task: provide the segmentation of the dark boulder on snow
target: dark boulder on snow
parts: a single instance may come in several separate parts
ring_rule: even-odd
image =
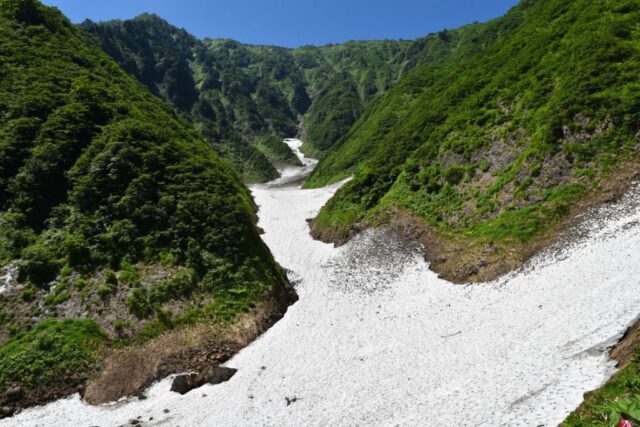
[[[5,417],[10,417],[14,414],[15,410],[15,409],[9,406],[4,406],[0,407],[0,419],[7,418]]]
[[[191,390],[201,386],[205,383],[200,381],[201,379],[199,375],[195,373],[189,374],[183,374],[176,376],[173,382],[170,390],[184,395]]]
[[[236,369],[224,367],[215,367],[212,371],[207,378],[207,382],[211,384],[217,384],[228,381],[234,376],[237,371]]]
[[[228,381],[238,371],[234,369],[223,367],[216,367],[205,373],[196,373],[182,374],[175,377],[170,390],[181,394],[185,394],[194,389],[198,388],[207,383],[212,384],[217,384]]]

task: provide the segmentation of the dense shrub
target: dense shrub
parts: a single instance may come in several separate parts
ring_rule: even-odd
[[[30,332],[19,335],[6,342],[0,349],[0,390],[13,385],[32,385],[51,384],[57,381],[63,381],[72,374],[77,378],[87,374],[96,367],[100,350],[104,341],[104,336],[97,324],[91,320],[74,320],[68,319],[63,321],[53,320],[46,320],[39,323]]]

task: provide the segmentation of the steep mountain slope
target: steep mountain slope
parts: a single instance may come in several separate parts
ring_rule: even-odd
[[[476,36],[479,26],[476,24],[463,27],[455,31],[444,30],[413,41],[393,41],[349,42],[344,44],[319,47],[304,47],[294,50],[293,54],[304,71],[314,101],[306,114],[303,128],[305,143],[303,147],[304,152],[315,157],[322,158],[351,128],[371,101],[388,90],[404,75],[420,64],[438,64],[465,54],[467,49],[475,46],[469,42]]]
[[[607,2],[544,0],[528,0],[520,3],[504,17],[480,26],[478,33],[460,49],[466,53],[438,64],[424,64],[403,79],[386,94],[374,100],[358,122],[319,165],[306,185],[313,188],[354,175],[352,180],[327,204],[314,222],[314,235],[340,242],[366,226],[390,222],[414,237],[420,236],[428,242],[432,267],[454,281],[485,280],[516,267],[549,239],[555,229],[583,207],[614,196],[638,170],[640,93],[636,72],[640,67],[640,4],[635,1]]]
[[[247,182],[266,181],[277,177],[277,172],[269,160],[294,163],[298,160],[280,140],[282,136],[293,136],[297,133],[296,112],[290,108],[288,98],[270,83],[257,84],[263,78],[255,68],[257,74],[248,72],[241,65],[248,61],[251,54],[246,48],[234,42],[226,42],[206,44],[154,15],[145,14],[129,21],[114,21],[98,24],[86,21],[81,25],[84,29],[98,36],[102,48],[124,68],[157,95],[161,96],[194,123],[201,133],[219,154],[230,160]]]
[[[304,153],[320,158],[341,136],[345,134],[361,114],[364,107],[372,98],[388,89],[398,78],[411,43],[402,41],[372,41],[370,42],[349,42],[344,44],[319,47],[307,46],[291,51],[298,65],[303,70],[313,102],[305,116],[304,127]]]
[[[280,314],[293,298],[286,278],[259,237],[251,196],[229,164],[221,160],[187,123],[125,72],[95,45],[93,40],[54,9],[45,7],[35,0],[1,0],[0,7],[0,269],[0,395],[13,385],[22,387],[18,400],[32,404],[74,391],[98,368],[107,349],[145,342],[176,327],[207,321],[211,328],[223,328],[256,306],[262,307],[263,324],[250,327],[254,334]],[[181,369],[199,354],[195,350],[180,359]],[[128,377],[117,379],[126,386]]]
[[[295,49],[241,44],[232,40],[198,40],[185,31],[172,26],[157,16],[145,14],[131,20],[96,23],[87,20],[80,26],[98,37],[102,48],[126,70],[193,121],[205,137],[221,155],[230,160],[248,182],[273,179],[277,173],[271,164],[282,162],[295,163],[297,159],[280,139],[298,134],[301,119],[305,153],[321,158],[351,127],[371,100],[388,90],[401,76],[422,63],[437,63],[466,53],[465,49],[477,48],[468,41],[474,37],[479,25],[471,25],[455,31],[443,31],[415,41],[364,41],[319,47],[307,46]]]

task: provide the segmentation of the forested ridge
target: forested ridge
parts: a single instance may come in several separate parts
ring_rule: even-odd
[[[129,21],[114,21],[98,24],[86,21],[81,25],[84,29],[98,36],[102,48],[154,93],[170,103],[186,118],[191,121],[217,152],[228,159],[247,182],[267,181],[279,176],[272,163],[283,162],[296,163],[297,159],[281,140],[284,136],[294,136],[297,132],[297,111],[291,106],[288,95],[262,74],[267,64],[257,65],[250,70],[245,68],[252,54],[244,47],[232,41],[221,43],[205,43],[154,15],[145,14]],[[286,89],[295,90],[295,76],[280,85]]]
[[[351,128],[370,101],[390,88],[403,75],[421,63],[436,63],[464,53],[464,40],[472,38],[478,25],[471,25],[454,32],[444,31],[413,41],[355,41],[337,45],[305,46],[294,49],[243,44],[233,40],[199,40],[155,15],[145,14],[131,20],[95,23],[87,20],[80,26],[97,37],[102,48],[124,68],[157,95],[168,101],[198,128],[207,141],[224,157],[231,161],[247,182],[263,182],[278,176],[274,166],[282,162],[294,164],[298,161],[281,139],[301,134],[305,141],[302,151],[319,159]]]
[[[0,292],[0,391],[16,385],[26,387],[26,398],[38,400],[31,392],[39,387],[59,387],[60,381],[72,389],[98,366],[104,347],[136,345],[176,327],[204,321],[222,326],[256,305],[277,288],[288,286],[286,278],[259,237],[252,198],[231,166],[219,157],[183,118],[124,71],[96,45],[93,39],[58,12],[33,0],[1,0],[0,6],[0,264],[8,275],[2,279],[12,287]]]

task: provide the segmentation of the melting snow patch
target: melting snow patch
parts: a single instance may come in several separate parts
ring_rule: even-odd
[[[390,289],[391,285],[400,278],[407,268],[414,266],[423,259],[421,245],[399,238],[390,232],[367,230],[350,244],[348,250],[342,252],[323,265],[330,274],[328,284],[338,291],[372,293]]]
[[[16,285],[15,280],[17,276],[18,268],[15,263],[11,263],[6,266],[0,269],[0,294],[3,294],[15,288]]]

